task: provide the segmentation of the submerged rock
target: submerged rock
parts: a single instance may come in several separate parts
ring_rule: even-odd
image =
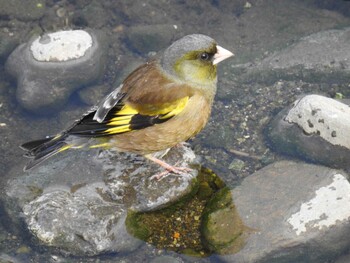
[[[333,99],[318,95],[309,95],[295,101],[293,106],[286,109],[279,113],[271,123],[267,134],[274,148],[281,152],[305,158],[318,163],[333,167],[346,169],[350,168],[350,108],[348,105]]]
[[[273,83],[281,79],[290,80],[302,80],[311,82],[340,83],[348,83],[350,72],[350,54],[348,51],[350,48],[350,43],[349,39],[350,33],[350,27],[344,29],[323,31],[301,38],[299,41],[280,51],[277,51],[271,55],[253,65],[248,66],[247,73],[242,76],[242,80],[250,82],[255,81],[262,82]],[[235,68],[246,68],[248,65],[239,65]]]
[[[232,199],[239,215],[244,225],[250,228],[243,247],[238,253],[235,246],[231,250],[225,250],[225,254],[220,257],[224,262],[250,263],[265,262],[298,262],[303,263],[324,262],[335,257],[350,247],[349,235],[350,231],[350,184],[348,180],[348,175],[341,171],[314,165],[287,161],[283,161],[268,166],[246,178],[241,185],[231,191]],[[221,220],[219,227],[230,229],[235,226],[232,219],[228,216],[225,221]],[[224,236],[222,242],[228,239]]]
[[[245,244],[245,240],[249,232],[248,228],[244,226],[243,222],[236,208],[232,199],[231,193],[228,188],[224,188],[217,192],[207,205],[202,220],[202,232],[205,242],[210,250],[218,254],[232,254],[237,252],[243,248]]]
[[[139,53],[144,54],[152,51],[156,52],[169,46],[176,36],[179,31],[178,26],[174,25],[164,24],[160,24],[158,25],[146,25],[134,26],[129,29],[127,33],[128,39],[134,49]]]
[[[185,174],[177,175],[171,174],[159,181],[152,176],[162,171],[159,166],[135,155],[110,151],[84,150],[66,152],[52,158],[42,165],[19,176],[20,172],[17,168],[11,171],[15,179],[8,182],[5,201],[7,213],[18,227],[22,223],[19,215],[23,213],[25,223],[30,231],[42,244],[60,248],[73,255],[95,255],[107,252],[129,252],[134,250],[139,246],[141,241],[128,234],[125,224],[128,209],[135,211],[149,211],[168,206],[191,192],[195,184],[194,178],[197,174],[197,169]],[[188,148],[180,146],[169,151],[164,158],[166,162],[173,164],[179,162],[179,166],[188,167],[196,162],[194,153]]]
[[[7,0],[0,0],[0,16],[3,17],[7,17],[7,16],[15,18],[19,20],[28,21],[41,19],[40,18],[44,15],[46,7],[45,0],[26,0],[28,1],[14,0],[9,1]]]
[[[78,89],[83,85],[86,85],[95,81],[100,77],[105,65],[105,51],[106,39],[100,31],[69,30],[71,31],[62,31],[46,34],[16,48],[9,57],[6,63],[6,69],[17,81],[17,85],[16,98],[20,105],[26,109],[39,114],[46,114],[62,106],[68,99],[72,92]]]

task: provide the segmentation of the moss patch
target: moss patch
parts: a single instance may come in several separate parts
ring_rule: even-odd
[[[225,186],[222,180],[214,174],[211,170],[203,168],[198,177],[198,187],[194,187],[194,192],[175,204],[167,208],[158,211],[142,213],[129,212],[126,222],[129,233],[151,244],[160,249],[166,249],[193,256],[203,257],[209,255],[210,251],[202,241],[202,236],[201,229],[203,212],[208,202],[217,191]]]

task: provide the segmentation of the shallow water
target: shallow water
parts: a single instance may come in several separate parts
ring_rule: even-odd
[[[22,152],[18,147],[21,143],[54,134],[66,128],[83,113],[117,85],[133,67],[154,56],[157,51],[164,48],[175,39],[190,33],[201,33],[209,35],[216,39],[220,45],[234,52],[235,57],[224,62],[218,68],[218,91],[213,108],[211,119],[205,129],[190,142],[195,152],[201,157],[204,166],[212,169],[228,186],[233,187],[255,171],[275,161],[292,158],[276,153],[268,147],[264,134],[264,130],[273,116],[296,99],[299,95],[309,93],[325,94],[332,97],[338,92],[346,97],[350,96],[348,83],[333,80],[311,81],[309,79],[283,78],[279,81],[273,75],[265,77],[264,81],[246,80],[240,79],[240,74],[244,74],[251,64],[298,41],[302,37],[325,30],[350,26],[350,3],[346,1],[294,1],[290,0],[266,1],[255,0],[249,1],[106,1],[28,1],[29,5],[18,9],[22,1],[12,1],[13,4],[6,5],[0,0],[0,135],[2,139],[0,143],[0,192],[3,196],[12,169],[24,166],[27,160],[22,157]],[[68,101],[56,109],[48,109],[40,113],[33,113],[23,108],[18,102],[16,92],[16,81],[5,72],[5,62],[9,54],[18,44],[28,42],[33,36],[46,32],[64,29],[88,28],[103,30],[109,39],[104,76],[88,87],[81,87],[70,95]],[[216,256],[199,259],[156,248],[146,243],[133,253],[127,254],[111,254],[93,257],[75,258],[63,254],[57,249],[50,249],[37,243],[25,229],[14,229],[10,219],[12,215],[4,215],[4,204],[0,204],[0,256],[7,254],[0,259],[12,262],[148,262],[157,257],[170,255],[172,262],[217,262]],[[152,46],[140,45],[138,36],[148,31],[162,40],[151,42]],[[168,30],[160,25],[169,25],[174,31]]]

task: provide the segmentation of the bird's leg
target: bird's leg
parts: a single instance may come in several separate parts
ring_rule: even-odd
[[[175,145],[175,147],[188,147],[189,148],[190,147],[190,143],[189,143],[185,141],[186,142],[181,142]]]
[[[162,178],[164,176],[170,173],[179,174],[192,171],[192,169],[187,167],[179,167],[170,165],[164,161],[161,160],[151,155],[145,155],[146,158],[156,163],[166,169],[166,171],[156,175],[156,177],[158,180]]]

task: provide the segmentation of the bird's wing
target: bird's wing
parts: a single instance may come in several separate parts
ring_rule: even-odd
[[[189,87],[184,84],[174,84],[174,82],[162,75],[159,77],[159,70],[154,62],[142,66],[131,73],[121,86],[107,96],[96,108],[89,112],[72,127],[67,132],[68,134],[91,137],[98,137],[118,134],[146,128],[153,125],[162,123],[170,119],[180,113],[186,106],[191,94]]]
[[[142,129],[157,124],[162,123],[170,119],[182,111],[185,107],[188,101],[189,97],[185,97],[172,103],[172,105],[165,105],[165,107],[159,108],[154,113],[146,114],[140,113],[136,108],[129,104],[119,103],[110,110],[102,122],[98,122],[93,119],[95,112],[92,112],[86,115],[70,129],[66,132],[73,135],[92,137],[98,137],[118,134]]]
[[[122,99],[125,94],[121,93],[121,91],[123,84],[122,84],[118,87],[112,92],[105,97],[100,103],[100,104],[95,107],[96,111],[94,111],[93,121],[94,119],[98,122],[102,122],[105,118],[109,111]]]

